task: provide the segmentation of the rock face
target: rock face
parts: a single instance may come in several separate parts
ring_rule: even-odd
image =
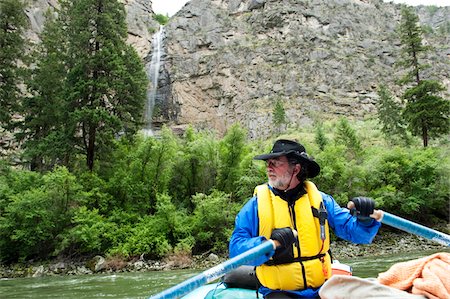
[[[119,0],[125,5],[125,9],[127,13],[128,37],[128,42],[133,45],[141,57],[144,58],[148,55],[151,49],[151,44],[153,33],[157,31],[160,25],[152,18],[154,14],[152,7],[152,2],[147,0]],[[43,30],[45,19],[45,14],[49,9],[53,10],[58,7],[58,0],[34,0],[33,3],[29,2],[25,11],[29,20],[30,28],[27,32],[26,35],[28,39],[35,43],[39,42],[39,35]]]
[[[394,31],[400,20],[400,6],[378,0],[199,0],[191,0],[166,25],[166,57],[162,72],[166,72],[165,81],[158,84],[167,91],[165,95],[166,106],[173,110],[160,117],[171,125],[192,124],[199,128],[213,128],[223,133],[233,122],[238,122],[249,130],[250,137],[265,137],[271,132],[273,104],[277,100],[282,100],[289,123],[298,126],[341,115],[353,118],[361,118],[376,112],[377,88],[383,82],[395,91],[399,89],[394,82],[401,74],[394,64],[400,54],[400,43]],[[418,11],[421,21],[434,30],[436,34],[428,35],[423,40],[436,48],[427,57],[432,67],[427,73],[440,80],[449,88],[449,45],[450,7],[440,8],[419,7]],[[446,28],[446,32],[440,35],[436,32]]]
[[[142,57],[147,57],[152,47],[151,43],[153,34],[159,29],[159,24],[152,18],[154,14],[152,7],[152,2],[147,0],[120,0],[125,4],[125,8],[127,13],[128,37],[128,42],[135,47],[138,53]]]
[[[153,120],[154,125],[168,124],[174,128],[183,128],[189,124],[199,128],[212,128],[222,133],[233,123],[238,122],[249,131],[249,137],[266,137],[272,130],[272,118],[274,103],[278,100],[282,100],[288,121],[294,127],[342,115],[352,118],[362,118],[373,114],[378,97],[376,92],[378,85],[385,82],[395,93],[401,91],[395,82],[402,74],[394,64],[400,57],[400,43],[395,31],[400,19],[401,6],[376,0],[190,0],[165,26],[164,55],[160,73]],[[424,41],[434,47],[426,60],[432,67],[424,72],[424,77],[439,79],[450,91],[450,82],[448,76],[450,72],[450,7],[441,8],[420,6],[416,8],[422,24],[426,25],[430,34],[424,35]],[[125,4],[129,34],[128,40],[146,62],[150,61],[152,49],[152,38],[160,26],[153,20],[152,2],[147,0],[121,0]],[[34,0],[27,10],[32,29],[26,35],[35,42],[39,41],[38,34],[42,31],[45,10],[58,6],[58,0]]]

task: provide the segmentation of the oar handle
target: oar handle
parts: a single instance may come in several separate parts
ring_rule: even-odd
[[[382,223],[399,229],[428,239],[449,247],[450,247],[450,235],[437,231],[421,225],[405,219],[389,213],[384,211],[381,211],[382,213],[381,221]],[[380,211],[380,210],[376,211],[376,212]]]
[[[149,299],[178,298],[201,286],[202,285],[213,281],[219,278],[228,272],[240,266],[252,261],[261,256],[269,253],[275,248],[273,241],[269,240],[235,257],[224,262],[201,273],[179,284],[149,298]]]

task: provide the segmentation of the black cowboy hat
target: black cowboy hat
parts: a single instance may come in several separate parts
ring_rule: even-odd
[[[293,157],[298,160],[301,165],[305,165],[308,171],[308,177],[312,178],[316,176],[320,173],[320,167],[318,163],[313,160],[313,158],[309,157],[307,154],[304,146],[294,141],[290,140],[284,140],[282,139],[275,142],[272,149],[270,153],[266,154],[259,155],[254,157],[255,160],[266,160],[278,157],[283,156]]]

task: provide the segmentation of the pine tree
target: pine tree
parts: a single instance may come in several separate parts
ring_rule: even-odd
[[[402,108],[399,103],[395,102],[391,93],[385,85],[381,85],[377,92],[379,97],[379,101],[377,103],[377,110],[378,118],[382,126],[381,130],[387,137],[391,137],[394,135],[401,136],[405,137],[405,129],[404,120],[402,116]]]
[[[79,128],[81,136],[77,143],[84,151],[88,168],[92,171],[96,154],[108,150],[113,137],[122,130],[133,133],[137,130],[141,119],[146,94],[145,89],[147,81],[143,67],[136,53],[131,47],[126,45],[127,32],[124,6],[116,0],[66,0],[62,2],[63,12],[67,14],[69,73],[67,78],[69,90],[68,99],[75,109],[72,115]]]
[[[402,18],[400,26],[400,35],[404,57],[400,64],[406,67],[410,71],[402,78],[401,83],[414,82],[415,86],[408,88],[403,95],[406,105],[403,114],[404,119],[408,121],[408,128],[414,136],[421,136],[423,142],[423,146],[427,148],[429,139],[432,136],[436,137],[444,134],[448,134],[449,130],[448,126],[449,112],[449,102],[438,95],[444,90],[439,82],[431,80],[422,80],[420,71],[428,66],[420,63],[419,57],[425,53],[429,48],[424,46],[422,42],[422,33],[418,21],[418,17],[409,6],[402,9]]]
[[[322,151],[323,151],[328,143],[328,140],[325,134],[322,123],[318,123],[316,126],[315,135],[315,141],[316,143]]]
[[[347,119],[342,117],[340,118],[336,128],[335,143],[343,145],[347,148],[347,152],[350,158],[357,158],[361,154],[363,150],[360,139],[359,139],[354,128],[352,128]]]
[[[280,99],[275,100],[275,104],[273,110],[273,124],[276,129],[278,132],[279,133],[281,132],[281,128],[285,123],[286,125],[286,115],[283,103]]]
[[[68,161],[77,151],[85,155],[87,168],[92,170],[96,159],[100,156],[105,155],[111,150],[114,138],[119,134],[133,134],[139,129],[146,95],[147,78],[141,61],[134,49],[126,44],[127,32],[124,6],[116,0],[62,0],[56,22],[63,34],[54,28],[48,29],[48,39],[39,59],[39,72],[34,83],[36,94],[34,101],[37,106],[29,105],[28,111],[32,112],[36,107],[46,107],[45,101],[55,103],[58,109],[53,122],[42,135],[46,136],[38,143],[46,150],[59,145],[62,141],[66,146],[58,148],[63,152],[57,154],[59,161]],[[51,81],[43,75],[53,69],[57,70],[52,79],[62,89],[54,92],[48,88]],[[39,122],[46,123],[43,117]],[[43,82],[42,88],[37,87]]]
[[[445,89],[442,86],[439,82],[431,80],[421,80],[417,86],[408,89],[404,95],[404,99],[408,102],[403,112],[404,117],[408,122],[408,127],[413,135],[422,137],[424,147],[428,147],[428,140],[432,137],[437,137],[443,135],[449,134],[450,130],[449,125],[450,102],[437,95]]]
[[[12,115],[17,112],[22,96],[19,86],[23,81],[23,68],[19,65],[24,63],[26,57],[24,53],[25,47],[25,41],[23,37],[23,33],[27,25],[27,21],[22,0],[1,0],[0,3],[0,126],[5,127],[9,127]]]
[[[412,7],[404,6],[401,11],[401,21],[399,27],[399,34],[402,46],[402,59],[397,63],[398,65],[406,68],[408,72],[399,82],[403,84],[414,81],[418,84],[420,81],[420,71],[428,67],[427,65],[420,63],[419,59],[423,55],[430,49],[422,44],[422,30],[419,24],[419,18],[414,12]]]
[[[74,153],[73,137],[75,133],[73,124],[70,128],[69,115],[70,108],[65,100],[65,80],[68,70],[65,64],[66,46],[63,27],[59,21],[55,20],[51,14],[47,13],[47,20],[41,38],[41,42],[34,51],[33,56],[36,60],[36,65],[33,69],[29,86],[30,96],[24,102],[21,113],[24,119],[21,125],[21,130],[16,135],[18,139],[24,141],[25,156],[30,161],[31,169],[43,171],[52,169],[55,164],[69,165],[69,161]]]

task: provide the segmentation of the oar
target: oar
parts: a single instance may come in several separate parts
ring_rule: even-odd
[[[410,221],[389,213],[384,211],[381,211],[383,215],[381,219],[382,223],[404,231],[417,235],[436,242],[446,246],[450,248],[450,235],[440,232]]]
[[[446,234],[429,228],[384,211],[380,210],[374,210],[373,214],[369,216],[383,223],[390,226],[425,238],[436,242],[442,245],[450,247],[450,236]],[[351,211],[355,206],[353,202],[349,201],[346,207]]]
[[[150,299],[174,298],[178,298],[201,286],[202,285],[213,281],[219,278],[228,272],[261,256],[270,253],[274,248],[274,243],[271,241],[267,241],[239,255],[205,271],[183,282],[160,293],[150,297]]]

